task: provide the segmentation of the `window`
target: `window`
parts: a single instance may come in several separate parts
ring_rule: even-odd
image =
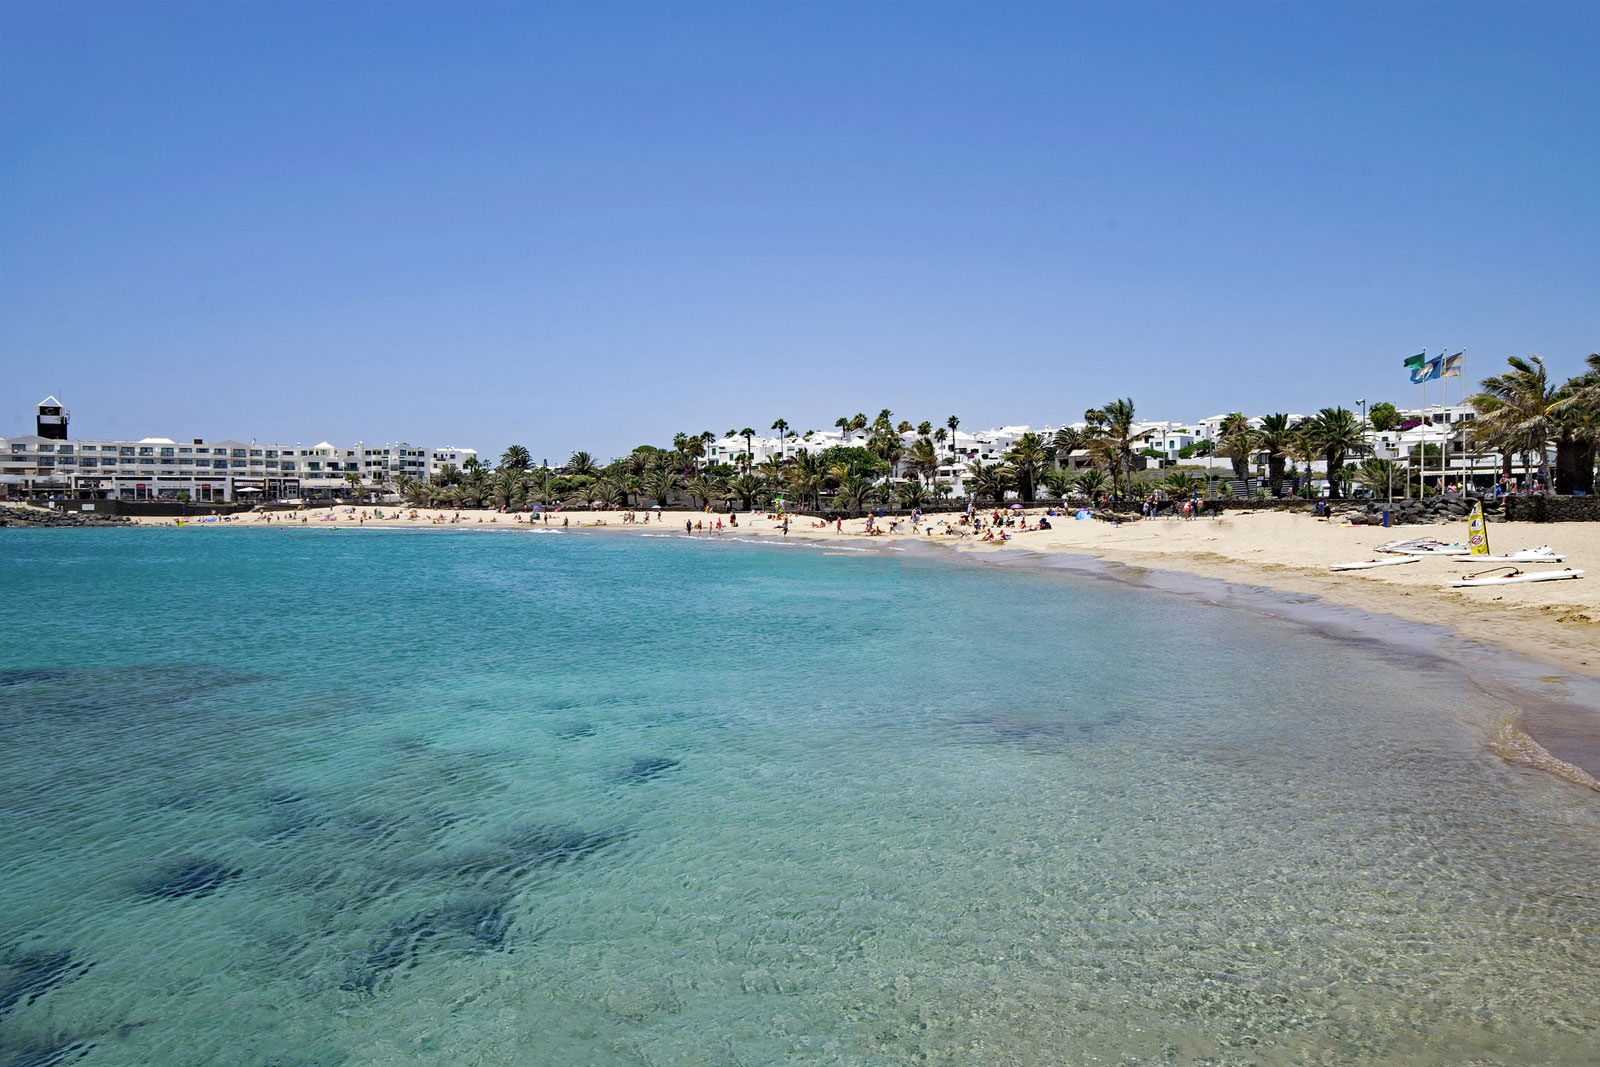
[[[275,459],[279,456],[277,450],[270,449],[266,451],[266,459]]]
[[[58,451],[62,454],[72,454],[74,451],[74,446],[71,444],[64,443],[59,446]]]
[[[154,456],[155,452],[154,448],[150,446],[141,446],[138,450],[139,457]]]
[[[262,457],[263,453],[261,449],[249,449],[249,457]]]
[[[194,450],[188,447],[180,447],[178,451],[180,455],[187,455],[192,454]]]
[[[84,468],[95,468],[98,463],[97,459],[89,457],[83,457],[80,462],[80,466]]]
[[[135,448],[131,446],[120,446],[118,449],[120,455],[125,456],[135,456]]]
[[[290,461],[286,461],[281,464],[281,469],[285,471],[294,471],[296,468],[296,464]]]
[[[40,442],[37,447],[37,451],[41,453],[49,452],[53,452],[55,448],[54,444]]]

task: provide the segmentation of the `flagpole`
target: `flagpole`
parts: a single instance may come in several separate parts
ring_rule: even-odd
[[[1429,423],[1426,402],[1426,360],[1424,359],[1421,387],[1422,424],[1423,434],[1419,448],[1420,473],[1419,482],[1419,499],[1425,499],[1426,477],[1426,448],[1427,438],[1426,433]]]
[[[1443,422],[1444,430],[1441,442],[1441,495],[1445,492],[1448,486],[1448,455],[1450,444],[1450,429],[1452,425],[1448,411],[1448,383],[1441,380],[1441,418]],[[1449,355],[1447,346],[1441,358],[1441,370]]]

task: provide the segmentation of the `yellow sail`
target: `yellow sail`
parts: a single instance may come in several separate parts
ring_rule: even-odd
[[[1472,555],[1486,555],[1490,553],[1487,536],[1485,521],[1481,502],[1475,504],[1472,511],[1468,517],[1468,541]]]

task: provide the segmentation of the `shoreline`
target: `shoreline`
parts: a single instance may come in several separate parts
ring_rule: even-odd
[[[1046,566],[1076,558],[1131,572],[1113,579],[1143,581],[1149,571],[1279,595],[1281,608],[1296,598],[1306,598],[1367,616],[1397,619],[1439,630],[1441,655],[1471,654],[1475,645],[1592,680],[1600,679],[1600,592],[1588,584],[1600,575],[1600,524],[1492,523],[1489,543],[1498,553],[1547,544],[1587,576],[1576,580],[1454,590],[1446,582],[1476,568],[1461,559],[1426,558],[1413,565],[1332,573],[1329,565],[1373,558],[1376,546],[1398,538],[1429,537],[1457,543],[1466,539],[1465,522],[1390,528],[1348,525],[1302,513],[1248,512],[1190,521],[1162,518],[1120,525],[1057,516],[1049,530],[1013,531],[1009,540],[986,542],[953,534],[935,516],[933,535],[909,533],[909,520],[899,521],[899,531],[868,535],[862,519],[823,524],[805,516],[792,516],[786,539],[774,517],[762,512],[740,513],[738,528],[727,526],[728,513],[649,510],[650,522],[623,522],[624,512],[554,512],[530,529],[546,532],[655,533],[715,540],[788,541],[853,552],[915,545],[925,555]],[[1503,723],[1489,744],[1501,757],[1550,769],[1551,760],[1577,773],[1557,772],[1593,789],[1600,786],[1600,712],[1556,707],[1521,708]],[[488,509],[453,511],[338,506],[301,512],[302,523],[252,513],[229,522],[186,522],[183,528],[233,527],[487,529],[528,532],[531,524]],[[136,526],[171,526],[171,519],[134,519]],[[1024,523],[1036,523],[1044,508],[1016,513]],[[704,523],[709,528],[686,535],[684,522]]]

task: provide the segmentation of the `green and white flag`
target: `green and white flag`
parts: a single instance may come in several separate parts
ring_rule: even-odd
[[[1404,360],[1404,366],[1409,370],[1415,371],[1425,363],[1427,359],[1425,351],[1409,357]]]

